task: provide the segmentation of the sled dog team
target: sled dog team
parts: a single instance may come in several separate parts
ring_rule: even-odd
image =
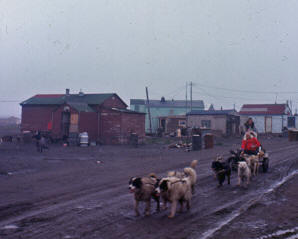
[[[242,186],[245,182],[246,188],[250,182],[252,176],[257,176],[260,164],[259,162],[262,157],[264,156],[264,152],[263,151],[259,151],[257,155],[243,155],[243,160],[239,161],[237,169],[238,173],[238,186]],[[229,159],[225,160],[220,156],[218,156],[212,163],[211,167],[213,171],[216,178],[217,178],[219,185],[217,186],[222,186],[222,185],[224,181],[227,176],[228,184],[230,184],[230,180],[231,170]]]
[[[151,207],[151,197],[156,201],[156,210],[160,212],[160,197],[162,200],[162,209],[167,210],[167,204],[171,203],[169,218],[173,218],[176,214],[178,203],[180,206],[180,213],[184,208],[184,204],[189,211],[191,204],[191,200],[194,193],[195,186],[197,179],[197,174],[195,170],[198,163],[198,160],[193,160],[189,167],[185,167],[182,171],[168,171],[167,176],[160,179],[153,173],[152,173],[145,177],[132,177],[129,182],[129,191],[134,194],[134,209],[137,217],[140,215],[139,210],[139,203],[143,201],[146,203],[145,211],[145,215],[150,215]],[[244,156],[245,160],[238,162],[238,187],[245,183],[247,187],[250,182],[251,176],[255,176],[258,174],[259,160],[264,154],[261,150],[257,155]],[[212,162],[211,167],[219,184],[221,187],[226,177],[229,185],[231,172],[230,162],[219,156]]]

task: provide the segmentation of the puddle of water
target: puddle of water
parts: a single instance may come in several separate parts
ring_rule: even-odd
[[[89,204],[91,205],[85,205],[87,206],[80,205],[74,208],[76,209],[83,210],[87,210],[98,209],[102,208],[102,204],[93,204],[95,205]]]
[[[66,239],[69,239],[73,237],[69,235],[67,235],[63,237]]]
[[[298,239],[298,234],[291,236],[284,239]]]
[[[265,239],[278,238],[282,236],[283,236],[283,239],[285,235],[286,236],[287,236],[287,234],[295,234],[293,235],[289,235],[291,237],[287,237],[285,239],[294,239],[298,238],[298,227],[294,227],[296,228],[284,230],[280,230],[274,233],[257,238],[260,239]]]
[[[9,172],[7,172],[7,175],[10,176],[19,174],[23,174],[32,173],[36,171],[37,170],[29,169],[25,169],[23,170]]]
[[[3,227],[3,229],[8,230],[14,229],[18,229],[18,226],[11,224],[12,225],[7,225]]]

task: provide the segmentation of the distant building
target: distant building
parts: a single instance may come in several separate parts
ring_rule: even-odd
[[[19,118],[15,117],[11,116],[13,117],[1,118],[0,119],[0,126],[16,125],[18,125],[22,122],[21,121]]]
[[[185,115],[190,109],[190,101],[180,100],[166,100],[163,96],[160,100],[150,100],[148,105],[146,100],[142,99],[130,99],[130,109],[139,112],[146,113],[145,128],[146,132],[150,132],[150,125],[148,111],[148,106],[150,107],[151,118],[152,122],[152,133],[156,133],[160,123],[159,121],[159,117]],[[201,100],[192,100],[192,110],[204,110],[204,102]]]
[[[45,131],[50,131],[53,137],[57,138],[61,138],[65,135],[76,134],[83,132],[88,132],[90,140],[96,141],[107,144],[113,144],[124,143],[131,133],[136,133],[141,137],[145,137],[145,114],[143,113],[128,110],[124,101],[115,93],[107,94],[85,94],[81,92],[78,94],[69,94],[68,88],[65,94],[38,94],[26,100],[21,103],[22,109],[22,113],[21,130],[27,130],[34,131],[38,130]]]
[[[196,128],[203,128],[210,129],[211,131],[220,135],[229,136],[238,135],[239,133],[240,118],[235,110],[217,110],[211,109],[213,110],[199,111],[195,111],[195,110],[188,113],[187,114],[187,127]]]
[[[174,116],[165,116],[159,117],[159,126],[165,134],[169,134],[177,131],[177,129],[187,128],[186,127],[186,116],[184,115],[178,115]]]
[[[245,123],[250,117],[254,121],[255,127],[258,133],[281,133],[284,127],[288,127],[288,117],[290,114],[290,110],[287,104],[244,104],[241,109],[239,113],[241,120],[241,125],[243,128]]]

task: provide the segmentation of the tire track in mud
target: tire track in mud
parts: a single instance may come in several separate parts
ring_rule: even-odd
[[[243,203],[240,208],[231,214],[228,218],[224,218],[224,219],[220,221],[216,227],[209,230],[200,235],[199,235],[201,239],[207,239],[212,237],[215,233],[219,231],[224,227],[233,222],[241,215],[247,211],[248,209],[252,207],[260,201],[265,195],[270,193],[278,188],[293,177],[298,174],[298,170],[293,170],[290,174],[286,176],[280,181],[271,186],[269,189],[265,190],[256,198],[250,200],[246,203]],[[190,238],[197,238],[198,235],[192,235],[194,236]],[[243,202],[243,200],[240,201]]]
[[[208,218],[211,223],[218,221],[218,217],[227,216],[235,211],[239,204],[256,193],[251,188],[249,192],[244,194],[242,189],[229,188],[225,185],[222,189],[216,189],[216,183],[211,176],[211,171],[209,168],[212,157],[205,157],[199,166],[198,171],[198,180],[197,191],[193,201],[193,205],[192,210],[188,213],[178,214],[174,220],[169,220],[164,212],[147,217],[136,218],[133,216],[131,195],[125,190],[127,186],[124,182],[120,185],[114,183],[105,185],[101,187],[95,185],[90,188],[72,194],[60,195],[54,199],[59,203],[52,205],[53,200],[46,200],[39,202],[35,202],[34,205],[41,208],[34,209],[30,212],[0,222],[0,227],[7,224],[16,223],[24,224],[22,231],[7,235],[14,239],[17,235],[21,236],[26,230],[26,236],[33,238],[52,238],[61,237],[61,233],[76,238],[83,236],[89,238],[114,238],[117,236],[121,238],[133,238],[131,235],[146,238],[147,232],[150,238],[159,238],[171,235],[171,238],[185,238],[199,232],[208,231],[204,218]],[[273,176],[273,179],[269,179],[267,183],[279,180],[280,176],[287,168],[279,170],[278,166],[283,164],[283,162],[290,161],[296,158],[296,145],[292,145],[271,151],[270,158],[270,174],[261,174],[262,179],[266,179]],[[88,209],[88,203],[95,203],[97,198],[102,198],[103,202],[100,207]],[[218,207],[214,207],[214,202],[220,202],[218,192],[224,194],[224,204]],[[175,166],[181,168],[187,165],[175,161]],[[50,218],[50,221],[44,220],[34,222],[34,218]],[[231,194],[238,198],[229,203]],[[181,233],[187,224],[189,228],[188,232]],[[287,149],[287,157],[277,157],[284,154]],[[208,198],[214,198],[213,202],[208,202]],[[231,179],[235,180],[235,173]],[[169,170],[174,170],[169,165]],[[251,184],[256,184],[255,179]],[[81,209],[76,207],[83,205]]]

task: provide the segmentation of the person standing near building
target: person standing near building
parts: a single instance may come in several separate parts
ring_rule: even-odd
[[[251,117],[249,118],[248,119],[244,125],[247,133],[248,130],[249,131],[256,131],[256,129],[253,121]]]

